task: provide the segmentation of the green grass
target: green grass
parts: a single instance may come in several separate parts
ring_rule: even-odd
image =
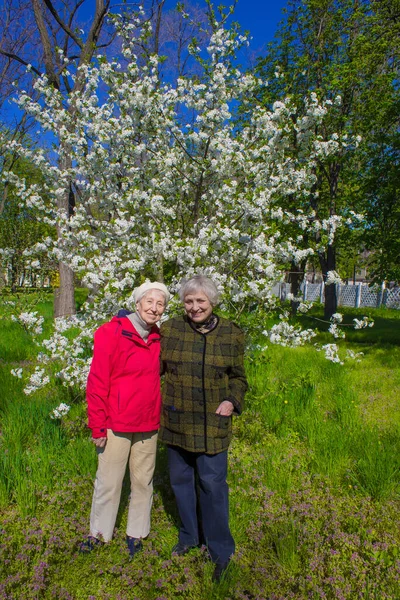
[[[349,307],[343,307],[339,306],[337,311],[343,315],[343,323],[347,341],[352,344],[369,345],[367,346],[378,344],[383,347],[396,346],[400,346],[400,310],[388,309],[383,307],[378,309],[374,309],[366,307],[357,309]],[[298,317],[298,321],[305,327],[317,328],[322,332],[327,331],[329,324],[324,322],[323,309],[322,305],[317,304],[306,314]],[[352,327],[354,318],[361,319],[365,315],[374,321],[374,327],[356,330]]]
[[[291,349],[276,347],[253,358],[247,368],[252,384],[249,401],[250,408],[239,425],[240,430],[250,428],[253,442],[262,434],[258,428],[249,427],[249,421],[257,421],[260,427],[265,427],[279,439],[295,434],[306,447],[310,462],[307,468],[329,477],[334,485],[344,485],[350,481],[375,498],[386,497],[398,492],[398,475],[400,464],[400,446],[399,441],[400,413],[384,414],[388,406],[383,407],[379,418],[373,418],[366,408],[369,401],[363,394],[364,386],[368,386],[368,374],[363,363],[356,363],[347,368],[326,361],[311,348]],[[389,388],[387,400],[395,402],[398,397],[398,369],[394,368],[393,377],[387,367],[385,385]]]
[[[34,368],[35,345],[18,325],[3,317],[0,327],[0,508],[1,512],[0,571],[0,599],[46,599],[125,600],[224,599],[238,600],[273,599],[400,599],[400,532],[398,527],[400,447],[400,311],[368,311],[375,322],[375,328],[348,332],[344,346],[365,353],[362,362],[348,362],[343,366],[332,364],[311,347],[292,349],[269,345],[265,351],[253,350],[246,360],[250,386],[246,409],[235,421],[229,471],[231,527],[238,547],[228,575],[219,585],[211,582],[212,566],[201,548],[183,557],[169,557],[177,535],[177,513],[168,480],[165,447],[158,447],[151,535],[144,543],[144,551],[130,562],[124,545],[129,482],[125,481],[114,541],[87,557],[77,553],[78,544],[87,534],[96,456],[85,426],[85,408],[80,397],[56,383],[32,396],[24,395],[22,381],[10,375],[10,369],[22,365]],[[49,412],[62,401],[73,407],[63,422],[50,420]],[[302,317],[303,326],[319,328],[319,343],[329,342],[322,322]],[[260,313],[245,318],[247,324],[263,330],[269,321],[260,322]],[[35,307],[48,319],[52,309],[50,300]],[[366,312],[345,309],[345,323]],[[318,306],[310,316],[323,318]]]

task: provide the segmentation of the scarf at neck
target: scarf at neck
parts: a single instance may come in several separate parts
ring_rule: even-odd
[[[144,341],[147,341],[150,331],[152,326],[147,324],[140,316],[138,312],[135,312],[128,315],[127,316],[130,321]]]
[[[211,314],[209,318],[205,321],[201,323],[197,324],[193,322],[192,322],[196,330],[200,332],[201,333],[206,333],[213,330],[217,325],[218,323],[218,318],[215,314]]]

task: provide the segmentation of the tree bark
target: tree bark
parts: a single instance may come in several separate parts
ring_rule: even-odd
[[[90,62],[96,49],[97,43],[104,20],[109,8],[110,0],[96,0],[96,6],[89,33],[85,42],[78,38],[76,34],[58,14],[51,0],[44,0],[49,12],[68,37],[79,47],[80,53],[78,69],[72,91],[74,93],[81,91],[85,84],[85,76],[79,71],[79,67]],[[68,265],[59,262],[59,288],[55,291],[54,300],[54,316],[59,317],[75,314],[76,310],[74,290],[74,273]],[[44,8],[40,0],[32,0],[35,18],[39,33],[44,53],[45,70],[50,82],[56,89],[60,89],[60,77],[54,62],[53,51],[45,20]],[[57,208],[69,218],[73,213],[75,205],[75,198],[72,188],[73,182],[71,181],[63,197],[59,199]],[[66,169],[71,168],[71,161],[69,149],[65,146],[61,152],[61,168]],[[68,109],[72,118],[76,109],[72,102]],[[60,230],[58,230],[58,237],[61,237]]]
[[[291,292],[295,298],[298,297],[300,289],[301,284],[304,279],[305,269],[305,262],[299,265],[293,262],[291,264],[291,271],[289,275],[288,281],[291,285]],[[295,300],[291,300],[291,312],[292,316],[296,316],[299,303],[299,301]]]
[[[336,311],[337,313],[337,298],[336,287],[335,283],[330,285],[325,285],[325,294],[324,317],[328,321]],[[326,257],[321,254],[319,256],[320,263],[324,280],[326,283],[327,273],[336,269],[336,254],[334,246],[330,244],[327,249]]]
[[[75,297],[74,292],[74,273],[68,266],[60,262],[59,265],[60,287],[55,289],[54,296],[54,316],[57,317],[68,316],[76,313]]]

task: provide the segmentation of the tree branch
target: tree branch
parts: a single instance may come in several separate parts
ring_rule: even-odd
[[[82,49],[78,67],[78,75],[76,78],[73,91],[78,91],[82,89],[84,80],[82,76],[79,75],[79,67],[90,62],[96,48],[96,43],[105,17],[109,9],[110,0],[96,0],[96,12],[86,41]]]
[[[56,89],[59,89],[59,79],[56,74],[54,69],[51,43],[45,23],[44,17],[40,3],[40,0],[32,0],[35,18],[44,50],[44,58],[46,74],[51,84],[53,84]]]
[[[16,61],[25,66],[28,66],[29,64],[28,62],[21,58],[17,55],[13,53],[8,52],[0,48],[0,54],[1,54]],[[43,75],[42,74],[39,70],[34,67],[34,66],[30,65],[33,72],[34,72],[39,76]]]
[[[84,45],[81,39],[77,37],[73,31],[68,26],[60,17],[57,12],[52,3],[51,0],[44,0],[44,2],[50,12],[56,21],[67,35],[82,49]]]

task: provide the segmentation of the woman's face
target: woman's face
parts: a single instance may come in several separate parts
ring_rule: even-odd
[[[209,318],[213,311],[213,307],[210,301],[204,292],[197,292],[192,294],[187,294],[184,299],[184,305],[185,311],[188,317],[195,323],[203,323]]]
[[[164,312],[166,303],[164,294],[158,290],[154,289],[148,291],[141,299],[140,301],[136,303],[136,308],[139,315],[147,325],[154,325],[160,318]]]

